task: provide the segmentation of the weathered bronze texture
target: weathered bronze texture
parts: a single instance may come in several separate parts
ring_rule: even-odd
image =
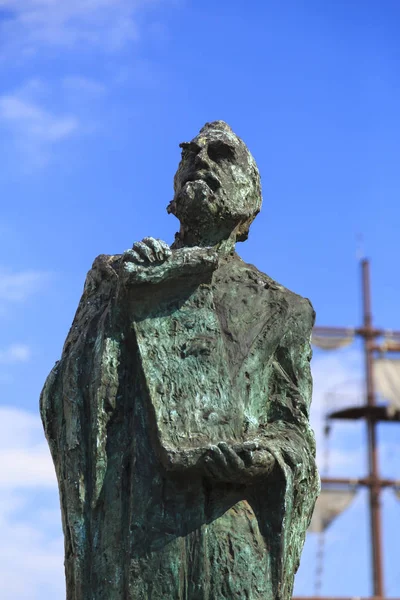
[[[235,252],[235,242],[246,240],[250,225],[261,207],[261,187],[257,166],[247,148],[226,123],[219,121],[206,124],[193,141],[182,145],[182,158],[174,182],[175,195],[167,210],[179,218],[181,226],[173,245],[148,237],[121,255],[98,256],[87,276],[84,291],[60,359],[50,373],[41,396],[41,415],[58,477],[65,542],[65,562],[68,600],[290,600],[306,532],[320,485],[315,463],[315,441],[308,421],[312,390],[310,335],[316,316],[309,301],[287,290],[252,265],[244,263]]]

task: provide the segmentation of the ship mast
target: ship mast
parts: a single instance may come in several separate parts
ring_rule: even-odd
[[[326,477],[321,479],[323,487],[331,484],[352,486],[357,485],[369,487],[369,504],[371,548],[372,581],[373,597],[367,600],[385,600],[384,583],[382,542],[381,509],[381,492],[383,487],[399,486],[399,481],[379,478],[378,453],[376,434],[376,426],[379,421],[400,421],[398,416],[392,419],[382,408],[376,405],[373,371],[374,352],[400,352],[400,331],[391,331],[389,336],[397,341],[389,347],[380,346],[376,343],[377,339],[385,335],[386,331],[374,328],[371,307],[370,272],[370,264],[368,259],[362,259],[361,264],[362,288],[363,326],[355,330],[355,334],[363,339],[365,363],[365,380],[366,402],[362,407],[350,408],[334,412],[328,417],[338,419],[365,419],[367,427],[367,445],[369,473],[367,477],[357,479],[335,478]],[[348,329],[335,327],[315,327],[313,333],[329,337],[346,336]],[[352,600],[343,598],[296,597],[292,600]]]
[[[364,331],[362,335],[364,344],[366,388],[367,404],[369,410],[367,415],[367,428],[369,476],[370,477],[369,494],[372,556],[373,590],[375,596],[384,598],[382,550],[381,503],[380,497],[381,489],[379,477],[378,456],[376,441],[376,422],[373,417],[373,408],[375,404],[375,394],[373,376],[373,348],[375,337],[372,321],[371,304],[370,275],[369,262],[364,259],[361,264],[362,269],[363,315]]]

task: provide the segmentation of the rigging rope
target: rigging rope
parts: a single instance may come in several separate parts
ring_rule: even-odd
[[[316,560],[315,581],[315,596],[319,598],[321,590],[323,578],[323,571],[325,555],[326,527],[321,529],[318,535]],[[325,413],[325,420],[323,444],[323,458],[321,472],[324,476],[327,476],[329,471],[330,451],[329,437],[331,430],[331,424],[328,419],[328,394],[324,395]]]
[[[386,593],[392,595],[390,596],[396,595],[396,590],[392,588],[397,588],[398,585],[400,581],[400,574],[398,574],[394,576],[394,580],[390,583],[388,583]],[[400,485],[394,485],[392,489],[398,500],[399,498],[400,500]]]

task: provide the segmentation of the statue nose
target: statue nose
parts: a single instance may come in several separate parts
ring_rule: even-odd
[[[195,162],[195,166],[200,169],[204,168],[208,169],[210,168],[210,164],[209,159],[206,148],[204,148],[196,155]]]

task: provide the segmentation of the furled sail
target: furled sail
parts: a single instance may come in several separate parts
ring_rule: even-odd
[[[349,329],[345,331],[345,335],[333,335],[330,333],[326,335],[322,334],[312,334],[312,344],[317,347],[324,350],[333,350],[345,347],[349,345],[354,341],[355,335],[355,329]]]
[[[398,501],[399,499],[400,501],[400,486],[398,485],[397,485],[392,488],[395,495]]]
[[[380,395],[389,402],[389,409],[392,414],[400,410],[400,359],[395,359],[379,358],[374,361],[374,377],[377,390]]]
[[[345,511],[346,509],[351,503],[357,491],[354,487],[350,489],[322,489],[321,493],[317,500],[312,519],[308,531],[311,533],[320,533],[326,530],[335,518]]]

